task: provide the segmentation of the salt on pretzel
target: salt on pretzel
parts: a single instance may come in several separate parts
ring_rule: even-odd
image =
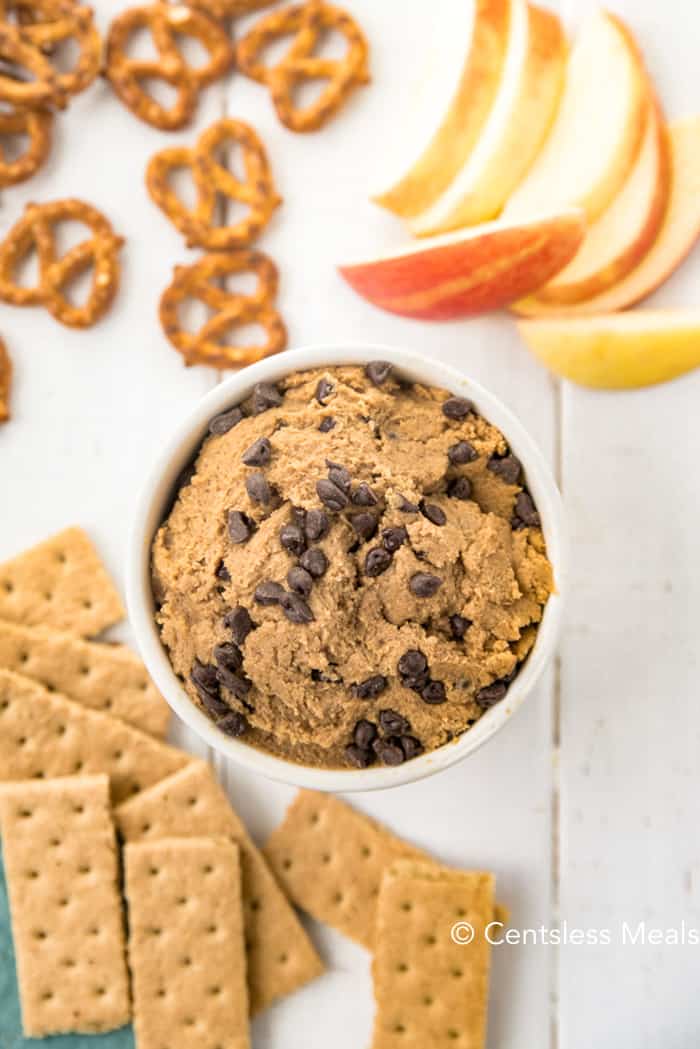
[[[296,132],[307,132],[319,129],[338,111],[354,88],[369,81],[367,40],[359,26],[346,12],[321,0],[309,0],[305,3],[275,10],[260,19],[238,43],[236,50],[237,66],[246,75],[268,86],[279,118],[285,126]],[[346,38],[348,46],[346,53],[340,60],[316,56],[315,50],[323,35],[334,30]],[[294,91],[301,82],[320,79],[329,81],[321,95],[310,105],[301,110],[294,105]],[[284,57],[275,65],[266,66],[259,57],[272,41],[292,35],[291,44]]]
[[[106,49],[106,73],[116,93],[128,108],[147,123],[162,130],[173,130],[183,127],[193,115],[200,89],[228,71],[234,60],[233,48],[225,28],[204,12],[184,5],[160,2],[126,10],[113,21],[108,33]],[[127,57],[127,48],[132,35],[140,30],[150,30],[158,55],[158,59],[137,59]],[[189,36],[197,39],[209,54],[209,60],[204,66],[190,67],[177,45],[177,36]],[[150,79],[162,79],[177,90],[177,99],[170,109],[163,106],[144,89],[143,82]]]
[[[50,105],[62,108],[66,105],[65,95],[59,83],[58,77],[50,62],[23,34],[18,28],[10,23],[0,21],[0,59],[10,67],[10,71],[0,70],[0,102],[4,102],[16,107],[34,107]]]
[[[22,37],[49,59],[56,47],[68,40],[76,41],[78,53],[72,68],[66,71],[54,70],[59,90],[65,95],[74,95],[84,90],[93,82],[100,70],[102,50],[102,39],[94,23],[92,9],[78,5],[71,0],[0,0],[0,21],[9,22],[12,18],[20,28]]]
[[[257,134],[250,126],[239,120],[224,118],[213,124],[201,134],[193,148],[177,147],[166,149],[154,155],[147,168],[146,183],[150,196],[187,240],[188,246],[198,246],[217,251],[249,246],[265,226],[281,200],[276,192],[265,149]],[[187,207],[170,184],[169,177],[174,169],[190,169],[197,193],[197,200],[193,210]],[[247,205],[248,211],[234,225],[218,224],[216,212],[220,195]],[[228,143],[238,144],[242,150],[245,181],[241,181],[222,165],[218,158],[222,147]]]
[[[271,259],[259,252],[242,250],[237,252],[208,254],[192,265],[175,267],[174,278],[161,297],[159,311],[160,321],[167,338],[183,356],[187,365],[202,364],[224,369],[247,365],[284,349],[287,343],[287,334],[283,319],[273,306],[278,286],[278,271]],[[182,326],[179,316],[181,304],[188,300],[198,300],[209,308],[213,314],[196,333],[187,332]],[[257,345],[235,346],[222,341],[234,328],[252,324],[261,326],[266,334],[266,340]],[[250,296],[231,292],[220,286],[226,277],[251,271],[259,277],[256,289]]]
[[[70,327],[83,328],[91,326],[106,312],[117,291],[120,273],[118,255],[123,240],[115,234],[109,221],[95,208],[82,201],[69,198],[44,204],[29,204],[20,220],[14,225],[0,245],[0,300],[17,306],[43,305],[61,323]],[[65,221],[77,221],[88,227],[93,235],[58,256],[54,226]],[[66,298],[65,289],[76,279],[90,268],[94,268],[91,291],[83,306],[75,306]],[[33,288],[17,284],[14,278],[20,265],[35,250],[37,255],[39,268],[39,283]]]
[[[0,337],[0,423],[7,421],[10,417],[10,410],[9,406],[12,375],[12,364],[4,342]]]
[[[48,110],[18,109],[11,112],[0,112],[0,188],[4,188],[27,180],[40,169],[48,156],[51,146],[53,116]],[[26,138],[28,143],[27,147],[21,155],[8,157],[5,147],[7,138],[20,136]]]

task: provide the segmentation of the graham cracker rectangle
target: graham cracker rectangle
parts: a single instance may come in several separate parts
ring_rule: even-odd
[[[170,709],[155,687],[140,659],[125,646],[86,641],[68,634],[40,627],[30,627],[0,621],[0,666],[33,679],[50,689],[61,693],[84,706],[106,712],[156,737],[164,738],[170,719]]]
[[[0,830],[8,890],[24,1033],[28,1038],[68,1032],[87,1033],[107,1032],[125,1024],[131,1019],[122,908],[118,885],[118,864],[115,835],[109,808],[109,785],[107,776],[99,775],[0,785]]]
[[[232,839],[240,849],[243,909],[247,955],[248,986],[252,1014],[260,1012],[276,999],[291,993],[322,973],[323,965],[297,916],[214,776],[210,767],[204,761],[193,761],[181,770],[115,809],[115,822],[125,841],[148,840],[174,836],[184,837],[204,835]]]
[[[398,858],[426,859],[425,853],[397,837],[375,822],[332,796],[301,790],[288,810],[282,823],[272,834],[263,851],[274,874],[292,901],[315,918],[331,926],[371,950],[374,944],[376,902],[383,875],[387,867]]]
[[[36,682],[0,668],[0,781],[46,778],[83,774],[106,773],[110,778],[113,802],[117,803],[150,786],[182,767],[190,760],[190,756],[163,743],[102,712],[89,710],[57,693],[50,693]]]
[[[378,900],[375,951],[373,970],[376,1010],[372,1049],[455,1049],[485,1049],[491,947],[486,936],[486,927],[494,915],[494,877],[489,873],[453,871],[410,861],[397,861],[385,872]],[[465,942],[454,942],[452,930],[459,922]],[[473,939],[466,943],[468,926],[473,930]]]
[[[30,626],[42,625],[84,637],[91,637],[124,618],[124,609],[120,598],[105,568],[88,536],[81,528],[72,527],[54,536],[0,565],[0,619]]]
[[[134,1005],[134,1025],[138,1049],[172,1049],[194,1045],[207,1049],[249,1049],[248,1007],[238,849],[232,842],[199,837],[127,844],[125,851],[125,884],[129,916],[128,950]]]

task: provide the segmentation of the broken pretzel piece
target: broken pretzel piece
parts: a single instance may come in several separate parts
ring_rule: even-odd
[[[10,358],[3,340],[0,338],[0,423],[7,421],[10,417],[9,401],[12,377],[12,364]]]
[[[16,109],[10,112],[0,112],[0,187],[4,188],[27,180],[39,170],[47,159],[51,146],[53,116],[47,109]],[[9,138],[27,138],[27,147],[19,156],[11,155],[6,148]]]

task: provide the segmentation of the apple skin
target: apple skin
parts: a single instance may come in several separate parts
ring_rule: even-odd
[[[525,223],[491,223],[430,241],[422,241],[403,253],[370,261],[339,266],[339,272],[357,293],[377,307],[402,316],[424,320],[443,321],[472,316],[499,309],[542,286],[572,258],[582,242],[585,232],[585,221],[581,211],[571,210],[558,215]]]

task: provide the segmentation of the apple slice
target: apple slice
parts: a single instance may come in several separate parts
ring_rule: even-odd
[[[674,271],[687,256],[700,235],[700,115],[677,121],[670,126],[671,166],[672,175],[669,203],[659,235],[647,254],[630,274],[603,293],[573,306],[546,306],[536,297],[531,297],[515,304],[514,310],[521,315],[546,317],[585,316],[622,310],[640,301],[657,289]]]
[[[700,366],[700,310],[657,310],[607,314],[591,317],[520,321],[518,325],[522,337],[535,356],[555,374],[584,386],[602,389],[627,389],[650,386],[673,379]]]
[[[512,0],[475,0],[468,4],[462,1],[455,9],[455,17],[431,17],[432,29],[441,37],[427,44],[432,61],[430,69],[424,73],[420,83],[425,97],[417,104],[411,98],[411,119],[400,128],[406,141],[394,165],[397,173],[386,180],[386,187],[373,196],[375,202],[402,217],[418,215],[443,193],[474,148],[482,132],[498,91],[507,49],[512,19]]]
[[[548,208],[581,207],[591,223],[606,209],[625,181],[639,152],[648,115],[647,81],[641,57],[629,33],[618,19],[607,12],[599,11],[589,18],[580,32],[569,62],[566,85],[554,125],[535,163],[506,206],[504,216],[514,220]]]
[[[369,261],[339,266],[339,271],[356,292],[378,307],[403,316],[429,320],[445,320],[473,315],[500,308],[541,286],[571,259],[582,242],[585,226],[582,212],[571,210],[524,223],[493,222],[410,245],[401,252]]]
[[[514,0],[513,23],[501,85],[491,113],[478,143],[455,178],[441,196],[424,212],[409,221],[409,229],[417,236],[433,235],[492,219],[499,214],[508,198],[522,180],[538,153],[552,124],[563,88],[568,49],[560,20],[557,16],[521,0]]]

